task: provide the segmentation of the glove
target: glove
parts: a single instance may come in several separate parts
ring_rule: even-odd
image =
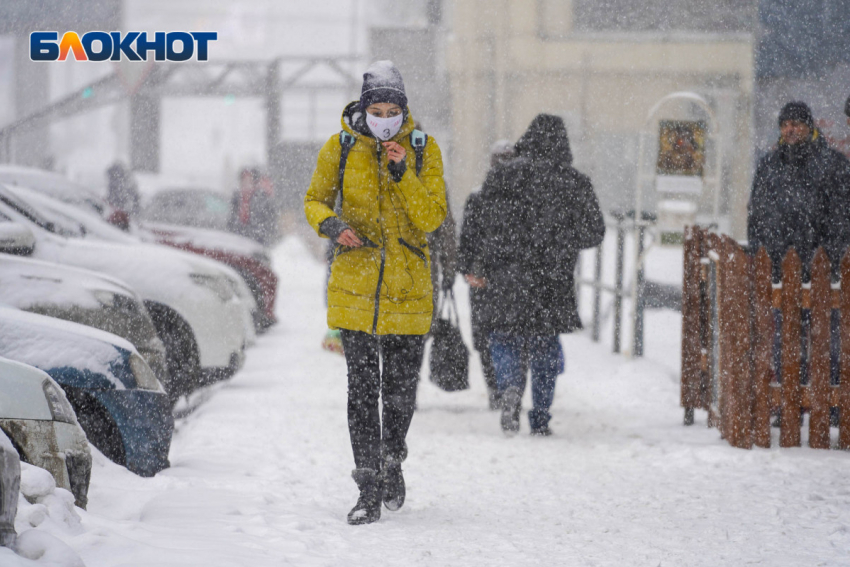
[[[333,216],[326,219],[319,225],[320,232],[331,239],[335,243],[340,235],[346,230],[350,228],[346,223],[337,217]]]
[[[390,161],[388,164],[388,169],[394,182],[399,184],[407,168],[406,163],[404,159],[400,160],[402,161],[396,162]]]

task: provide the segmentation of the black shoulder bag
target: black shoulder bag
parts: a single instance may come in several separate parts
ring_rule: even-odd
[[[469,389],[469,351],[463,340],[459,327],[457,308],[452,289],[441,291],[438,313],[438,317],[433,321],[431,333],[433,339],[429,356],[430,380],[444,391],[456,391]]]

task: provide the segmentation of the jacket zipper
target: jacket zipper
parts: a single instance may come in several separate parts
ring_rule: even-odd
[[[376,335],[379,314],[380,294],[384,273],[386,256],[385,249],[383,246],[380,250],[381,260],[376,291],[375,294],[375,305],[372,334]]]
[[[375,293],[375,304],[374,311],[372,335],[377,335],[377,326],[379,317],[380,295],[385,268],[386,255],[384,237],[382,227],[378,227],[381,228],[381,243],[380,252],[381,258],[377,286]],[[377,151],[377,160],[378,164],[377,173],[379,194],[380,196],[381,178],[381,151],[382,147],[380,141],[376,139]],[[379,202],[379,209],[378,213],[380,216],[380,199]]]
[[[428,267],[428,262],[426,257],[424,253],[421,249],[414,246],[403,239],[403,238],[399,237],[398,242],[407,248],[415,255],[421,259],[425,264],[426,267]]]

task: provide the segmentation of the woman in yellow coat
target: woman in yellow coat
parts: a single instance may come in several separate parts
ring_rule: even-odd
[[[330,238],[336,244],[327,290],[329,327],[340,330],[348,371],[348,422],[356,468],[352,474],[361,494],[347,518],[350,524],[372,523],[380,518],[381,500],[391,510],[397,510],[404,503],[405,489],[401,465],[407,454],[405,439],[413,413],[424,339],[432,320],[432,288],[427,233],[439,228],[447,212],[441,153],[436,141],[414,130],[401,75],[390,61],[378,61],[366,70],[360,100],[349,104],[342,113],[342,132],[331,137],[322,149],[304,202],[307,219],[320,236]],[[383,420],[379,414],[378,397],[382,402]]]

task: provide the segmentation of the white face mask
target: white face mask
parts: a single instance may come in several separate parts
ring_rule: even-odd
[[[376,138],[385,141],[390,139],[398,133],[403,122],[404,117],[403,113],[393,117],[387,118],[382,118],[371,115],[367,111],[366,116],[366,122],[370,130]]]

